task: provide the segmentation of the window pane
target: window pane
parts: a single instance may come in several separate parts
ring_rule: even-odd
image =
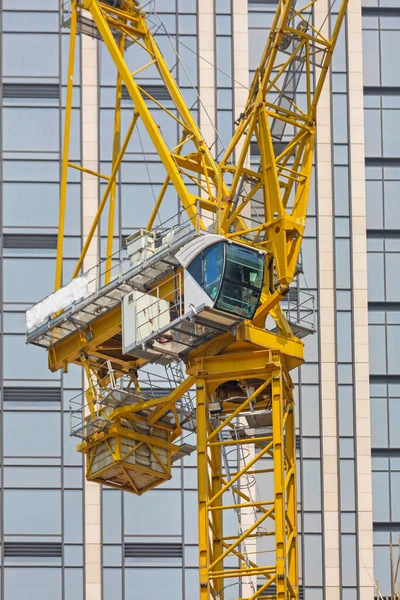
[[[386,253],[385,257],[386,269],[386,301],[398,302],[400,297],[400,279],[399,275],[400,271],[400,253]]]
[[[3,108],[3,142],[5,151],[59,151],[59,110],[54,108]],[[49,54],[49,49],[46,47],[46,54]],[[24,48],[24,54],[28,51]]]
[[[248,285],[261,290],[263,280],[264,260],[264,255],[260,255],[256,252],[248,250],[232,244],[227,244],[227,253],[226,276],[231,279],[237,281],[241,284]]]
[[[335,245],[336,251],[335,261],[336,265],[336,284],[338,288],[350,288],[350,241],[346,239],[336,239]]]
[[[400,505],[399,501],[400,493],[400,472],[392,472],[390,477],[391,481],[391,492],[390,490],[391,498],[391,521],[400,521]]]
[[[61,535],[61,492],[53,490],[5,490],[4,495],[4,507],[5,521],[4,528],[5,534],[14,535],[20,534],[27,535],[43,535],[47,534],[56,535]]]
[[[129,535],[153,534],[160,535],[179,535],[181,531],[181,498],[179,492],[158,490],[147,493],[145,497],[137,497],[131,494],[124,494],[125,533]]]
[[[186,36],[183,38],[185,46],[179,45],[179,51],[180,61],[178,62],[179,80],[181,86],[196,86],[198,82],[198,74],[197,70],[198,66],[197,61],[197,38],[194,36]],[[177,61],[175,54],[173,58],[173,63]]]
[[[369,301],[381,301],[385,299],[384,274],[384,267],[383,254],[379,253],[374,253],[368,252],[367,258],[368,270],[368,297]]]
[[[400,150],[398,142],[400,135],[400,111],[394,110],[383,110],[383,155],[386,157],[396,157],[400,156]]]
[[[391,575],[390,571],[391,565],[389,546],[374,546],[374,578],[379,581],[379,589],[380,593],[384,596],[391,596],[392,591],[391,588]]]
[[[61,581],[61,569],[49,568],[32,568],[14,569],[8,568],[4,569],[4,574],[5,596],[8,600],[20,600],[28,598],[31,600],[61,600],[62,596]]]
[[[303,385],[301,389],[301,405],[302,427],[302,431],[303,435],[319,435],[319,389],[317,386],[309,385]]]
[[[377,31],[363,31],[363,60],[364,86],[380,86],[380,64],[379,39],[379,35]]]
[[[340,490],[341,510],[346,511],[351,511],[355,510],[355,477],[354,460],[340,460]]]
[[[260,292],[250,288],[239,285],[239,284],[224,280],[221,289],[218,300],[216,304],[216,308],[235,315],[240,315],[246,318],[252,318],[257,307],[259,299]]]
[[[180,15],[179,18],[179,30],[180,34],[196,34],[196,27],[197,21],[195,16],[185,15]]]
[[[334,122],[333,133],[333,139],[334,143],[347,143],[348,139],[347,120],[347,94],[333,94],[333,118]]]
[[[353,386],[348,386],[340,385],[338,388],[339,412],[339,436],[354,436],[354,427],[353,423],[354,419],[353,406]]]
[[[61,441],[60,414],[55,412],[4,412],[4,452],[6,456],[15,457],[54,456],[56,457],[61,455]],[[25,485],[29,486],[29,477]],[[34,470],[30,475],[34,477]]]
[[[387,326],[387,343],[388,365],[388,373],[392,375],[399,375],[399,352],[398,343],[400,330],[400,326]]]
[[[161,188],[161,184],[151,186],[147,184],[124,184],[121,186],[122,208],[122,220],[124,228],[142,228],[146,226],[151,213],[151,209],[155,203],[153,192],[157,196]],[[159,213],[161,221],[164,222],[177,214],[177,198],[175,190],[169,186],[161,206],[161,209]],[[168,221],[168,227],[173,224],[172,221]]]
[[[400,448],[400,437],[398,434],[398,425],[400,422],[400,398],[393,398],[389,400],[390,420],[389,419],[390,438],[390,446],[393,448]]]
[[[371,229],[378,229],[383,227],[383,208],[382,185],[381,181],[366,181],[366,193],[367,215],[367,227]],[[385,209],[386,211],[386,204]]]
[[[103,596],[104,600],[115,600],[123,597],[122,594],[122,569],[109,569],[105,568],[103,571]]]
[[[185,490],[184,498],[185,506],[184,522],[185,536],[185,543],[197,544],[198,540],[198,504],[197,491],[189,491]]]
[[[4,487],[11,488],[22,488],[26,487],[47,488],[61,488],[61,469],[57,467],[20,467],[6,467],[4,469]]]
[[[357,560],[356,537],[355,535],[342,535],[341,538],[342,566],[342,586],[357,586]]]
[[[26,33],[22,34],[9,34],[3,34],[3,76],[40,76],[42,77],[47,76],[57,77],[59,74],[59,35],[45,34],[45,40],[43,34],[30,34]],[[50,135],[56,135],[55,131],[49,131]]]
[[[224,245],[222,242],[204,250],[203,264],[204,282],[204,289],[209,296],[214,300],[217,298],[224,265]]]
[[[55,183],[3,183],[4,192],[3,201],[3,217],[5,226],[22,227],[58,227],[59,195],[59,186]],[[69,184],[67,195],[66,228],[66,235],[79,234],[81,229],[80,222],[80,184]],[[19,168],[24,170],[27,163],[23,162]],[[43,179],[47,178],[43,175]]]
[[[371,398],[370,402],[371,412],[371,422],[373,425],[371,428],[371,443],[373,448],[388,448],[387,415],[387,402],[386,398]]]
[[[386,354],[383,350],[386,346],[385,326],[374,325],[369,327],[369,361],[371,374],[383,374],[387,372],[386,359]]]
[[[384,184],[385,208],[385,227],[389,229],[400,229],[400,205],[398,200],[400,196],[400,181],[385,181]]]
[[[195,258],[187,268],[187,270],[194,279],[200,285],[202,285],[203,281],[203,258],[201,254]]]
[[[73,568],[67,568],[64,571],[65,582],[64,580],[65,597],[66,599],[83,600],[84,596],[83,569]]]
[[[216,37],[216,56],[221,58],[217,62],[217,66],[220,70],[216,71],[217,87],[231,87],[232,83],[230,77],[232,77],[232,41],[231,37]],[[264,44],[265,42],[265,32],[262,32],[264,36]]]
[[[8,258],[3,261],[4,279],[4,301],[9,302],[26,302],[31,303],[36,302],[45,297],[53,291],[54,282],[53,281],[55,269],[55,259],[49,258]]]
[[[304,510],[321,510],[321,485],[320,460],[303,460],[303,502]]]
[[[64,492],[64,541],[68,543],[83,543],[83,524],[82,520],[83,516],[83,495],[82,491],[69,490]]]
[[[352,321],[350,312],[337,312],[337,353],[339,362],[352,362]]]
[[[364,110],[365,126],[364,132],[365,138],[365,153],[367,157],[382,157],[382,150],[381,143],[382,145],[381,132],[381,114],[379,110]]]
[[[390,521],[389,502],[389,474],[386,472],[372,472],[373,494],[373,521]]]
[[[249,36],[249,55],[250,69],[254,70],[258,67],[260,59],[266,43],[267,39],[265,30],[261,29],[254,29]]]
[[[335,205],[335,212],[336,216],[345,216],[349,215],[349,188],[348,167],[336,166],[334,168],[334,183]]]
[[[110,491],[103,487],[102,503],[103,519],[103,539],[105,543],[122,543],[122,533],[121,529],[122,521],[122,510],[121,493],[117,491]]]
[[[305,535],[304,538],[305,566],[304,580],[305,585],[310,585],[321,586],[323,581],[323,573],[322,558],[323,554],[322,549],[322,537],[319,535]]]
[[[3,13],[3,31],[25,31],[34,32],[34,31],[46,33],[51,32],[58,32],[59,26],[59,18],[57,13],[26,12],[22,16],[16,12],[10,12],[12,11]],[[38,10],[36,4],[34,9]]]
[[[154,598],[163,598],[163,600],[182,600],[182,571],[179,569],[158,569],[154,568],[150,571],[146,569],[131,569],[127,568],[125,571],[125,587],[126,591],[125,600],[141,600],[145,597]]]
[[[37,379],[47,379],[60,380],[60,372],[54,373],[49,372],[47,354],[42,348],[25,344],[25,336],[21,335],[3,335],[3,344],[4,378],[9,379]],[[21,364],[24,365],[22,373],[21,369]]]
[[[398,66],[398,60],[396,60],[400,53],[400,31],[393,31],[381,30],[381,46],[382,54],[381,58],[382,76],[382,86],[400,86],[400,72]]]

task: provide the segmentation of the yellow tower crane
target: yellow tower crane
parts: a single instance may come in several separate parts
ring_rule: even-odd
[[[27,311],[27,342],[47,348],[50,370],[67,372],[70,363],[83,366],[88,386],[84,394],[71,401],[71,433],[80,438],[79,451],[85,454],[87,479],[140,495],[170,479],[172,462],[196,450],[198,471],[199,600],[224,600],[226,587],[236,583],[240,600],[298,598],[296,462],[293,385],[289,373],[303,362],[303,343],[300,338],[312,329],[305,304],[301,302],[294,319],[284,308],[290,285],[299,271],[299,255],[304,231],[314,151],[317,107],[349,0],[341,0],[334,27],[313,23],[313,8],[320,0],[313,0],[298,10],[294,0],[280,0],[264,51],[236,130],[221,161],[217,162],[204,139],[154,39],[143,9],[135,0],[72,0],[65,23],[71,30],[66,103],[55,292]],[[77,33],[97,38],[104,43],[117,69],[111,175],[106,175],[69,162],[69,149],[76,39]],[[156,204],[150,207],[147,226],[126,238],[126,249],[113,255],[117,175],[138,123],[146,130],[166,173]],[[70,283],[63,284],[63,246],[69,169],[78,169],[107,183]],[[109,210],[106,260],[83,273],[84,259],[97,231],[106,204]],[[177,220],[155,227],[166,192],[173,185],[182,207]],[[176,123],[181,136],[177,145],[170,147],[154,117],[154,107]],[[158,73],[169,102],[161,102],[142,80],[148,70]],[[120,143],[122,92],[132,100],[131,122]],[[143,63],[132,73],[124,57],[129,45]],[[258,146],[260,165],[254,169],[249,162],[250,144]],[[256,483],[263,476],[270,477],[267,491],[259,493]],[[230,513],[236,522],[235,531],[225,531],[224,522]],[[197,435],[196,446],[187,442],[184,432]],[[264,540],[272,551],[261,550]],[[303,94],[296,94],[301,79]]]

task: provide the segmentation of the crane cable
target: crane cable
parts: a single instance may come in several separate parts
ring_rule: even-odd
[[[158,13],[154,9],[153,13],[159,21],[162,29],[168,38],[170,44],[176,56],[177,60],[176,64],[180,64],[194,91],[200,104],[202,107],[216,135],[216,141],[219,140],[225,152],[226,147],[211,116],[202,100],[198,91],[195,85],[190,77],[176,48],[172,41],[173,36],[178,43],[193,53],[199,58],[203,60],[213,67],[217,71],[219,71],[226,76],[232,81],[240,85],[246,89],[250,89],[235,80],[229,75],[217,67],[209,61],[203,58],[199,53],[180,41],[178,34],[170,34],[167,30]],[[147,14],[146,19],[156,27],[156,24]],[[215,142],[210,146],[214,146]]]

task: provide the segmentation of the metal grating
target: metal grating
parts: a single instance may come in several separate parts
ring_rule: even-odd
[[[5,387],[3,393],[3,400],[13,402],[39,402],[37,401],[46,402],[61,402],[62,395],[61,388],[51,387]]]
[[[299,303],[299,291],[297,287],[290,287],[283,301],[284,303],[285,299],[289,302],[295,303]]]
[[[396,17],[400,16],[400,7],[386,7],[362,6],[362,16],[371,16],[392,17]]]
[[[44,542],[4,542],[4,557],[34,557],[36,558],[40,557],[47,558],[45,557],[53,558],[55,557],[62,558],[62,543]]]
[[[259,146],[258,146],[257,142],[251,142],[250,145],[250,152],[251,156],[259,156],[260,154]]]
[[[371,374],[369,378],[370,383],[377,384],[394,384],[399,385],[400,383],[400,374],[373,375]]]
[[[378,229],[379,230],[373,229],[367,229],[367,239],[399,239],[400,237],[400,231],[397,229],[384,229],[386,230]]]
[[[124,552],[125,558],[183,558],[183,547],[181,543],[125,543],[124,548]]]
[[[92,19],[86,17],[79,13],[77,25],[77,32],[103,42],[103,39],[95,23]],[[113,27],[109,27],[117,44],[119,44],[121,33]],[[69,28],[71,27],[71,19],[66,13],[63,18],[62,27]],[[134,42],[132,38],[126,35],[125,42],[125,49],[129,48]]]
[[[156,100],[160,102],[172,100],[169,93],[165,85],[141,85],[142,89],[148,94],[150,95]],[[125,85],[122,90],[122,99],[130,99],[130,95]],[[146,95],[142,93],[143,99],[151,101]]]
[[[276,598],[277,596],[276,584],[271,584],[260,596],[260,600],[264,598]],[[298,600],[304,600],[304,588],[301,584],[298,589]],[[260,589],[261,585],[260,586],[259,584],[258,589]]]
[[[377,95],[384,96],[396,96],[400,95],[400,86],[364,86],[363,90],[365,96],[373,96]]]
[[[376,532],[384,532],[389,533],[396,532],[400,532],[400,522],[396,521],[393,521],[389,522],[373,522],[373,531]]]
[[[372,448],[371,450],[371,454],[374,459],[374,457],[391,458],[399,458],[400,456],[400,448]]]
[[[400,302],[368,302],[368,310],[373,311],[385,311],[390,312],[394,311],[396,312],[400,311]]]
[[[11,99],[25,98],[32,99],[58,99],[60,96],[60,89],[58,84],[18,83],[5,83],[3,86],[3,97]]]
[[[57,249],[57,235],[41,234],[4,234],[3,239],[3,247],[7,249]]]

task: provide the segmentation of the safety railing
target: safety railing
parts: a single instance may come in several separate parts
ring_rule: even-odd
[[[115,252],[111,257],[111,268],[109,268],[106,258],[102,260],[88,271],[89,281],[92,289],[94,284],[97,292],[107,285],[107,281],[113,281],[132,269],[132,265],[142,263],[144,268],[150,258],[154,255],[153,248],[154,243],[156,253],[162,249],[170,247],[179,237],[183,237],[187,233],[200,231],[200,214],[196,220],[196,226],[194,226],[187,214],[186,210],[182,209],[180,211],[158,225],[153,226],[152,231],[153,237],[147,237],[143,247],[139,248],[136,252],[129,254],[127,248],[122,248]]]
[[[316,329],[315,297],[312,293],[293,287],[295,288],[290,288],[288,293],[282,301],[281,304],[282,309],[290,325],[301,327],[315,333]]]
[[[105,361],[96,369],[91,371],[93,384],[88,386],[85,391],[78,394],[69,401],[70,417],[70,435],[86,439],[96,432],[105,430],[111,425],[110,414],[118,407],[147,401],[151,399],[165,397],[184,380],[178,382],[164,367],[145,368],[138,370],[134,377],[126,374],[122,375],[114,370],[110,361]],[[181,419],[188,420],[190,409],[194,411],[194,405],[190,405],[187,393],[181,403],[177,402],[178,413],[182,412]]]
[[[153,236],[147,236],[143,246],[130,254],[126,248],[120,248],[111,257],[111,269],[109,263],[104,259],[73,281],[79,283],[79,297],[70,293],[68,287],[71,283],[44,298],[32,308],[39,307],[40,317],[34,318],[33,323],[27,326],[28,334],[57,314],[61,314],[66,309],[90,298],[109,294],[99,305],[96,309],[99,313],[120,301],[123,294],[113,291],[120,281],[124,281],[126,275],[136,266],[145,270],[148,263],[154,255],[169,248],[180,239],[200,232],[201,226],[201,218],[199,213],[194,227],[185,210],[183,209],[171,217],[152,229]],[[130,285],[123,291],[127,294]]]

